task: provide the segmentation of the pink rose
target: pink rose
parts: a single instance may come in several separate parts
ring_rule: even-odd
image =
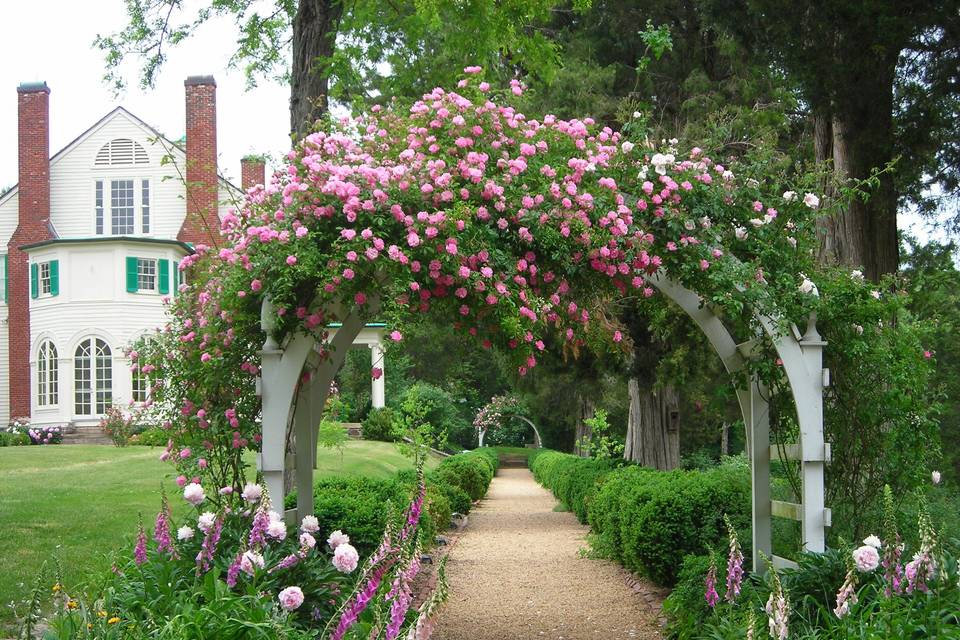
[[[878,551],[873,545],[864,545],[853,551],[853,558],[858,570],[862,572],[870,572],[876,569],[880,560]]]

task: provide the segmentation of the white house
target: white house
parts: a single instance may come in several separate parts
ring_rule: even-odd
[[[18,89],[19,184],[0,198],[0,284],[0,425],[16,417],[29,417],[33,423],[92,427],[109,405],[143,401],[147,392],[144,379],[132,374],[124,350],[136,337],[165,323],[165,298],[175,295],[182,276],[177,264],[199,243],[219,243],[219,217],[242,193],[217,174],[215,81],[210,76],[186,79],[186,143],[174,143],[119,106],[51,157],[49,150],[49,89],[45,83],[21,85]],[[264,163],[255,157],[243,159],[242,187],[264,182]]]

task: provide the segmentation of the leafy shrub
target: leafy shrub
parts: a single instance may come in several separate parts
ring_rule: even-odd
[[[610,460],[582,458],[557,452],[546,451],[532,455],[530,465],[535,477],[584,522],[589,522],[595,537],[595,546],[598,551],[621,562],[630,570],[646,576],[661,584],[671,585],[675,582],[684,556],[701,552],[705,548],[722,546],[727,538],[723,515],[728,513],[737,531],[749,532],[750,514],[750,470],[737,458],[729,458],[725,464],[706,471],[676,471],[663,472]]]
[[[463,514],[468,514],[472,506],[472,502],[469,494],[458,485],[450,483],[442,476],[435,473],[430,473],[427,477],[428,486],[436,487],[446,498],[452,512]]]
[[[417,382],[408,388],[400,398],[397,407],[397,423],[401,430],[411,429],[424,432],[430,436],[431,444],[438,448],[444,448],[449,439],[461,446],[469,445],[472,440],[473,427],[460,413],[458,404],[450,393],[439,387],[423,382]]]
[[[129,442],[132,445],[147,446],[165,446],[169,440],[170,434],[162,428],[148,428],[141,432],[131,436]]]
[[[537,481],[550,490],[569,510],[573,512],[581,523],[587,523],[590,505],[598,491],[598,483],[622,462],[607,458],[584,458],[548,450],[531,458],[530,466]]]
[[[363,439],[391,442],[401,439],[402,433],[396,429],[396,413],[388,407],[372,409],[362,423]]]
[[[17,446],[31,445],[31,439],[26,433],[18,432],[14,432],[0,431],[0,447]]]
[[[125,411],[119,405],[111,405],[107,409],[99,424],[101,431],[108,436],[116,447],[124,447],[130,444],[130,440],[136,429],[136,416],[130,412]]]
[[[437,468],[436,475],[446,482],[459,487],[465,491],[472,500],[477,500],[485,496],[498,464],[498,460],[496,452],[490,449],[484,448],[469,452],[455,455],[444,459]]]

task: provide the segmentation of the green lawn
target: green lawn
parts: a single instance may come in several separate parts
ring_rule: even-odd
[[[117,448],[106,446],[64,446],[0,448],[0,581],[0,627],[13,619],[8,604],[25,598],[41,565],[55,553],[61,558],[68,585],[109,567],[111,552],[129,543],[135,531],[138,512],[142,514],[149,527],[159,507],[160,490],[163,486],[172,497],[179,494],[171,467],[158,461],[159,449],[141,447]],[[348,441],[341,455],[334,450],[321,449],[318,454],[318,475],[360,475],[382,478],[413,465],[392,443]],[[175,512],[186,513],[186,504],[174,499]]]

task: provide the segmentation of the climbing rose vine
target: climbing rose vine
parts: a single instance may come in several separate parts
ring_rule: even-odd
[[[737,168],[672,140],[654,149],[589,119],[530,118],[496,99],[474,66],[454,90],[436,89],[411,105],[374,106],[368,114],[334,123],[302,139],[267,185],[250,189],[242,205],[223,219],[221,248],[201,246],[180,267],[190,274],[172,305],[172,323],[136,347],[131,358],[152,381],[153,410],[172,436],[164,456],[178,464],[186,479],[209,475],[217,485],[243,489],[243,450],[258,448],[259,403],[255,386],[264,336],[260,324],[261,302],[269,298],[267,323],[278,342],[295,332],[307,332],[323,343],[326,326],[353,313],[390,322],[392,340],[401,341],[403,319],[422,313],[440,314],[488,348],[497,347],[512,355],[520,375],[537,366],[548,332],[577,349],[591,329],[592,311],[618,295],[654,296],[648,277],[662,270],[735,317],[745,308],[776,312],[786,319],[801,318],[819,303],[807,274],[814,274],[815,221],[820,203],[807,181],[788,190],[771,176],[738,175]]]

